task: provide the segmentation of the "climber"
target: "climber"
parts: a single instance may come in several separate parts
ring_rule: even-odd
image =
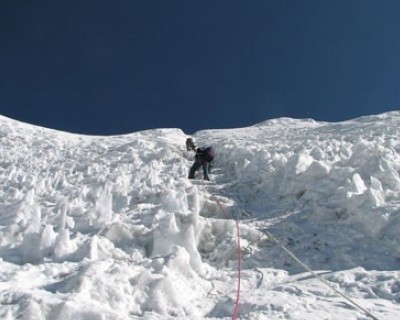
[[[189,172],[189,179],[194,179],[196,171],[197,171],[202,165],[203,169],[204,180],[208,180],[209,182],[209,166],[210,162],[212,162],[215,156],[215,151],[213,147],[207,147],[205,148],[197,148],[196,151],[195,157],[195,161],[191,168]]]
[[[186,150],[189,151],[195,151],[196,149],[196,147],[192,138],[187,138],[186,141]]]

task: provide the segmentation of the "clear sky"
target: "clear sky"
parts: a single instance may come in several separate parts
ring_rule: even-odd
[[[78,133],[95,134],[117,134],[155,128],[181,128],[188,134],[202,129],[243,127],[276,117],[310,118],[326,121],[337,121],[399,109],[400,101],[400,0],[291,0],[144,0],[140,1],[130,0],[0,0],[0,114],[37,125]]]

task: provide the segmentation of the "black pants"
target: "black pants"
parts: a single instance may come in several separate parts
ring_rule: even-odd
[[[209,164],[207,161],[201,162],[203,161],[197,160],[196,160],[192,166],[189,173],[189,179],[194,179],[196,171],[202,166],[203,168],[203,172],[204,178],[205,180],[209,180],[208,172]]]

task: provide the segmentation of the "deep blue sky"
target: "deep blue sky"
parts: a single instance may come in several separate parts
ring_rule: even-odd
[[[130,0],[0,0],[0,114],[25,122],[72,132],[103,135],[125,133],[146,129],[172,127],[191,133],[201,129],[243,127],[275,117],[310,118],[327,121],[337,121],[399,109],[400,101],[400,0],[337,0],[333,1],[313,0],[144,0],[140,1]]]

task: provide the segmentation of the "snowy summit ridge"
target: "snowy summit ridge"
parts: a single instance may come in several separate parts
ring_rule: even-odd
[[[237,317],[241,319],[355,319],[369,319],[370,315],[357,308],[307,272],[262,231],[267,231],[326,281],[381,320],[400,319],[400,177],[400,111],[334,123],[285,118],[269,120],[246,128],[200,131],[192,136],[198,146],[213,145],[217,152],[210,183],[186,179],[194,156],[183,146],[187,137],[181,129],[158,129],[117,136],[86,136],[37,127],[0,116],[0,319],[86,320],[171,319],[232,319],[238,292],[238,243],[235,219],[239,219],[241,264],[241,283]]]

